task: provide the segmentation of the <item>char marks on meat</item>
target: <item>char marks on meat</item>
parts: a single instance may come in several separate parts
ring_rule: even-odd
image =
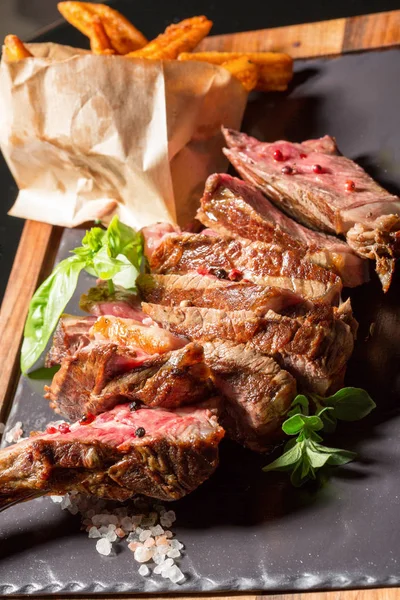
[[[342,384],[347,361],[352,354],[354,343],[354,335],[357,325],[351,314],[351,305],[338,309],[323,304],[316,306],[305,315],[294,318],[283,316],[271,311],[261,318],[250,311],[240,310],[229,312],[214,309],[194,307],[167,307],[153,304],[143,303],[143,310],[164,327],[176,334],[184,335],[193,340],[210,341],[217,339],[229,340],[249,345],[259,352],[275,358],[280,365],[294,375],[303,391],[311,391],[322,395],[335,390]],[[345,313],[347,321],[342,319]]]
[[[167,275],[147,274],[140,275],[137,280],[137,286],[142,298],[147,302],[169,306],[177,306],[181,305],[196,306],[208,308],[216,308],[227,311],[236,310],[239,306],[244,310],[250,310],[261,316],[271,309],[278,313],[296,306],[299,307],[307,304],[302,297],[286,289],[270,287],[242,281],[237,282],[218,278],[214,276],[204,276],[194,272],[181,275],[171,274]]]
[[[60,364],[65,357],[73,355],[78,349],[87,345],[90,341],[89,331],[97,319],[94,316],[78,317],[70,315],[63,315],[60,319],[54,334],[52,347],[46,357],[45,366],[50,367]]]
[[[215,174],[208,178],[197,217],[206,227],[210,227],[222,236],[239,237],[254,241],[276,244],[281,247],[294,250],[312,262],[335,272],[340,275],[345,286],[354,287],[363,284],[368,278],[367,262],[356,255],[344,241],[329,235],[313,231],[297,223],[280,211],[258,190],[243,181],[226,174]]]
[[[396,260],[400,255],[400,197],[391,195],[374,181],[362,168],[352,161],[330,150],[335,143],[331,137],[299,144],[282,141],[271,143],[263,143],[245,134],[230,130],[223,130],[228,147],[225,154],[245,180],[257,186],[274,202],[286,212],[305,225],[330,233],[346,235],[347,242],[356,253],[362,257],[376,260],[376,269],[385,291],[389,288]],[[276,161],[273,154],[278,149],[282,154],[284,161]],[[282,172],[283,166],[291,167],[288,175]]]
[[[196,404],[210,395],[209,370],[205,365],[202,346],[194,343],[187,344],[183,348],[161,354],[148,354],[139,348],[131,347],[109,342],[102,343],[94,341],[63,360],[60,369],[54,377],[51,386],[46,387],[46,397],[55,411],[64,416],[74,420],[88,413],[97,414],[108,410],[122,402],[137,400],[149,406],[175,407],[185,404]]]
[[[228,272],[234,270],[240,273],[242,277],[257,284],[285,288],[299,294],[308,299],[319,299],[329,303],[336,302],[342,288],[340,277],[302,258],[297,251],[281,248],[274,245],[240,239],[216,237],[198,234],[170,235],[163,240],[151,257],[150,262],[151,269],[159,274],[178,273],[186,273],[192,271],[221,268]]]
[[[220,421],[230,438],[253,450],[260,452],[265,451],[282,438],[281,425],[296,394],[296,381],[289,373],[281,368],[272,358],[262,355],[252,348],[245,345],[223,340],[215,340],[203,344],[205,357],[212,370],[212,376],[215,387],[224,398],[220,415]]]
[[[132,413],[127,403],[97,417],[92,423],[83,425],[75,422],[68,433],[41,433],[0,451],[0,508],[37,496],[75,491],[104,498],[123,501],[137,494],[141,494],[166,501],[178,499],[194,490],[214,472],[218,463],[218,445],[225,432],[218,424],[214,403],[210,402],[208,406],[185,408],[172,411],[142,408]],[[146,431],[144,437],[136,437],[136,431],[140,427]]]

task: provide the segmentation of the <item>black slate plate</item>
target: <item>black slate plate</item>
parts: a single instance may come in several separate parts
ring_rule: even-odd
[[[263,474],[259,469],[267,460],[226,442],[221,447],[221,465],[214,477],[193,494],[173,505],[178,517],[175,532],[187,548],[182,568],[187,575],[186,582],[177,587],[158,577],[142,579],[137,573],[138,566],[125,544],[117,557],[105,558],[96,553],[94,541],[79,531],[79,519],[63,512],[47,498],[12,508],[0,515],[0,593],[50,594],[56,592],[129,592],[142,593],[253,590],[277,591],[400,585],[400,542],[399,533],[400,479],[397,474],[400,463],[400,417],[397,405],[400,387],[399,367],[400,342],[399,275],[395,280],[389,293],[384,297],[374,274],[371,283],[355,290],[351,295],[356,316],[360,322],[359,342],[349,367],[347,383],[367,388],[379,405],[374,415],[362,422],[341,429],[330,444],[359,451],[360,461],[338,470],[323,488],[294,490],[280,474]],[[245,117],[244,130],[268,140],[284,137],[297,140],[329,133],[336,136],[343,153],[356,159],[392,191],[400,191],[400,122],[398,118],[398,100],[400,93],[400,50],[342,56],[336,59],[297,62],[294,87],[287,96],[261,95],[252,97]],[[52,415],[41,395],[42,383],[21,378],[7,427],[21,420],[27,430],[41,428]],[[80,241],[80,231],[65,231],[58,258]],[[67,310],[77,313],[77,294]],[[88,276],[80,285],[80,292],[90,285]],[[372,335],[369,328],[375,322]]]

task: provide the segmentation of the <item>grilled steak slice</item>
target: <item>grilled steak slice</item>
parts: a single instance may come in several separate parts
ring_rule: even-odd
[[[99,416],[90,424],[72,424],[68,433],[48,433],[56,428],[48,427],[47,432],[35,434],[28,439],[0,451],[0,508],[38,496],[75,491],[100,497],[122,501],[137,494],[141,494],[167,501],[181,498],[195,489],[213,473],[218,464],[218,445],[224,434],[217,420],[215,408],[211,402],[209,406],[171,411],[160,409],[151,410],[142,408],[134,412],[125,404]],[[135,433],[142,427],[146,433],[141,438]]]
[[[239,237],[251,240],[277,244],[282,247],[295,250],[312,262],[335,272],[340,275],[345,286],[354,287],[360,285],[368,280],[367,262],[356,255],[346,243],[332,236],[313,231],[295,222],[271,204],[263,194],[252,186],[227,174],[215,174],[208,178],[197,217],[205,226],[210,227],[223,236]]]
[[[283,369],[271,358],[260,354],[248,346],[227,341],[217,340],[203,344],[206,359],[212,370],[214,386],[224,398],[220,415],[220,421],[230,437],[250,449],[261,452],[265,451],[282,438],[281,424],[296,394],[296,383],[293,377]]]
[[[82,310],[95,316],[110,315],[123,318],[133,319],[140,321],[145,317],[140,308],[140,300],[137,295],[133,294],[122,287],[116,286],[114,293],[110,293],[108,289],[107,282],[103,282],[88,290],[87,294],[82,294],[79,305]]]
[[[144,251],[145,255],[149,258],[161,242],[168,234],[173,233],[180,233],[181,231],[179,227],[175,227],[168,223],[157,223],[150,226],[145,227],[140,230],[143,235],[144,241]]]
[[[400,255],[400,199],[390,194],[380,186],[356,163],[338,154],[325,152],[323,140],[320,145],[307,143],[297,144],[284,141],[262,143],[255,139],[233,130],[223,130],[229,148],[224,152],[243,178],[257,186],[285,211],[305,225],[330,233],[345,234],[348,243],[357,254],[364,258],[376,259],[376,269],[385,291],[389,288],[396,258]],[[276,151],[281,151],[283,161],[278,161],[273,158]],[[286,166],[293,170],[284,175],[281,169]]]
[[[244,310],[252,310],[255,314],[262,315],[271,309],[278,313],[295,306],[299,307],[306,304],[302,297],[288,290],[254,284],[250,282],[223,280],[213,276],[205,276],[192,272],[182,275],[170,275],[144,274],[139,276],[136,283],[142,298],[147,302],[169,306],[189,305],[210,308],[215,308],[227,311],[236,310],[239,306]]]
[[[193,340],[210,341],[217,339],[224,339],[248,344],[259,352],[275,358],[279,364],[295,376],[304,390],[322,394],[336,388],[342,383],[347,361],[353,352],[354,338],[352,327],[342,319],[342,312],[327,305],[316,306],[304,316],[292,318],[269,311],[264,317],[257,316],[250,311],[240,310],[229,312],[213,309],[193,307],[166,307],[154,304],[142,303],[143,310],[164,327],[177,334],[184,335]]]
[[[132,346],[144,351],[149,354],[162,353],[184,347],[188,340],[171,334],[159,328],[154,322],[152,326],[145,326],[141,323],[132,319],[124,319],[112,316],[92,317],[76,317],[68,315],[63,315],[60,320],[53,339],[53,344],[46,358],[46,367],[60,364],[65,357],[74,355],[77,350],[84,347],[94,340],[112,342],[125,346]],[[151,321],[143,312],[143,319]]]
[[[89,333],[92,326],[96,320],[96,317],[92,316],[85,317],[68,315],[62,315],[54,334],[52,347],[46,357],[45,366],[50,367],[61,363],[64,358],[74,353],[81,347],[87,345],[90,341]]]
[[[205,365],[202,347],[197,344],[189,344],[180,349],[162,354],[149,355],[139,348],[128,347],[113,343],[92,342],[87,346],[78,350],[75,354],[64,359],[60,369],[54,377],[51,386],[46,387],[46,397],[55,411],[64,416],[74,420],[88,413],[97,414],[109,410],[119,403],[128,400],[138,400],[149,406],[175,407],[185,404],[194,404],[208,397],[210,392],[209,379],[209,370]]]
[[[279,248],[278,246],[238,239],[226,238],[197,234],[188,234],[176,235],[172,234],[163,240],[151,257],[150,262],[151,269],[159,274],[182,273],[199,270],[221,268],[228,272],[232,270],[239,271],[244,278],[260,285],[274,286],[288,289],[309,299],[320,299],[329,303],[333,302],[337,299],[342,287],[341,280],[337,275],[318,266],[299,256],[297,251]]]

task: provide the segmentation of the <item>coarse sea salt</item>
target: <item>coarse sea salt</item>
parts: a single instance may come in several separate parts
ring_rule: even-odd
[[[109,556],[112,552],[112,545],[109,540],[106,539],[106,538],[102,538],[97,541],[96,545],[96,549],[98,553],[105,556]]]
[[[169,528],[176,518],[175,511],[166,511],[162,505],[152,503],[148,500],[139,497],[131,501],[129,506],[120,506],[116,508],[110,508],[106,501],[82,495],[77,492],[73,492],[62,496],[54,496],[50,498],[72,514],[80,513],[82,518],[82,526],[88,533],[89,538],[96,539],[96,550],[104,556],[115,555],[114,544],[123,539],[128,543],[128,547],[136,561],[141,564],[138,570],[140,575],[147,576],[151,574],[160,575],[173,583],[178,584],[186,578],[175,561],[180,559],[183,546],[163,524],[167,523]]]

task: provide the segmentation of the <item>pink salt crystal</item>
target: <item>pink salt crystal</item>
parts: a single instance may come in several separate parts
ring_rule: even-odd
[[[143,545],[146,547],[153,547],[155,544],[155,539],[152,537],[150,537],[146,539]]]
[[[115,531],[116,535],[120,538],[122,538],[126,536],[126,534],[124,530],[118,527]]]
[[[156,545],[159,546],[163,545],[167,545],[168,543],[167,539],[165,535],[161,535],[163,536],[157,536],[156,539]]]
[[[142,546],[143,545],[138,542],[132,542],[128,544],[128,547],[133,553],[137,548]]]

